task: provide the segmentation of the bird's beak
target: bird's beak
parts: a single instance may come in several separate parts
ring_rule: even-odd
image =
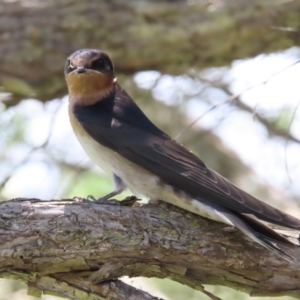
[[[81,73],[85,73],[86,72],[86,68],[82,66],[78,66],[75,70],[76,73],[80,74]]]

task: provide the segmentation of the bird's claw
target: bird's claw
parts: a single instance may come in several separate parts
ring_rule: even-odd
[[[104,205],[120,205],[118,200],[114,199],[108,199],[105,197],[101,197],[103,198],[95,199],[92,195],[91,197],[89,194],[88,199],[91,199],[90,203]]]
[[[86,202],[94,202],[98,200],[92,195],[88,195],[86,200],[88,201]]]
[[[132,206],[136,205],[136,202],[142,200],[134,196],[129,196],[122,200],[110,199],[106,199],[108,198],[104,197],[97,199],[93,196],[89,194],[87,198],[77,197],[72,198],[76,201],[84,203],[97,204],[104,205],[108,205],[127,206]]]
[[[142,200],[136,197],[137,196],[131,195],[133,196],[129,196],[124,199],[120,201],[119,200],[120,204],[120,205],[125,206],[130,206],[139,205],[141,204],[137,202]]]
[[[87,198],[84,198],[79,196],[73,197],[73,200],[77,202],[96,204],[110,205],[114,205],[114,203],[111,203],[116,201],[118,202],[120,202],[114,199],[110,200],[109,200],[106,198],[105,197],[97,199],[93,196],[92,195],[88,195]]]

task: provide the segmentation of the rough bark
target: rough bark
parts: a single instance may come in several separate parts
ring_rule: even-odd
[[[16,1],[0,1],[0,84],[5,91],[13,94],[7,104],[12,105],[27,97],[34,97],[41,100],[49,100],[66,94],[66,88],[62,74],[65,59],[74,50],[85,47],[101,48],[111,54],[119,74],[131,74],[137,71],[153,69],[172,74],[186,74],[190,68],[199,69],[208,67],[228,65],[235,59],[251,57],[261,53],[269,53],[300,44],[300,37],[298,29],[300,24],[299,12],[300,8],[300,1],[247,0],[199,1],[133,1],[124,1],[120,0],[108,1],[52,0],[54,1],[18,0]]]
[[[17,199],[0,204],[0,277],[20,279],[28,283],[31,294],[38,295],[43,291],[56,294],[73,299],[131,299],[129,296],[136,292],[139,297],[134,299],[155,299],[144,293],[127,286],[116,279],[125,275],[132,277],[138,276],[168,278],[205,292],[201,284],[224,285],[246,292],[252,295],[273,296],[290,295],[300,299],[300,274],[297,268],[249,240],[238,231],[230,230],[223,225],[197,216],[171,206],[161,205],[147,205],[131,207],[79,203],[66,199],[59,201],[43,201],[36,199]]]

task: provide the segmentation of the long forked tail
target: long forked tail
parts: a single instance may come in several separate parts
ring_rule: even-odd
[[[261,222],[248,215],[237,215],[236,213],[229,211],[223,212],[219,212],[219,216],[223,216],[224,218],[228,220],[236,227],[249,237],[269,250],[275,253],[291,263],[296,265],[300,267],[300,246],[293,243],[282,235],[267,226]]]

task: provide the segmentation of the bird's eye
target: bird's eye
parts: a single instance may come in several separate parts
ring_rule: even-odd
[[[102,71],[106,69],[106,64],[104,59],[100,58],[98,59],[93,61],[91,65],[91,69],[97,70],[98,71]]]
[[[68,59],[66,63],[66,69],[67,73],[68,73],[72,72],[75,68],[72,64],[70,60]]]

